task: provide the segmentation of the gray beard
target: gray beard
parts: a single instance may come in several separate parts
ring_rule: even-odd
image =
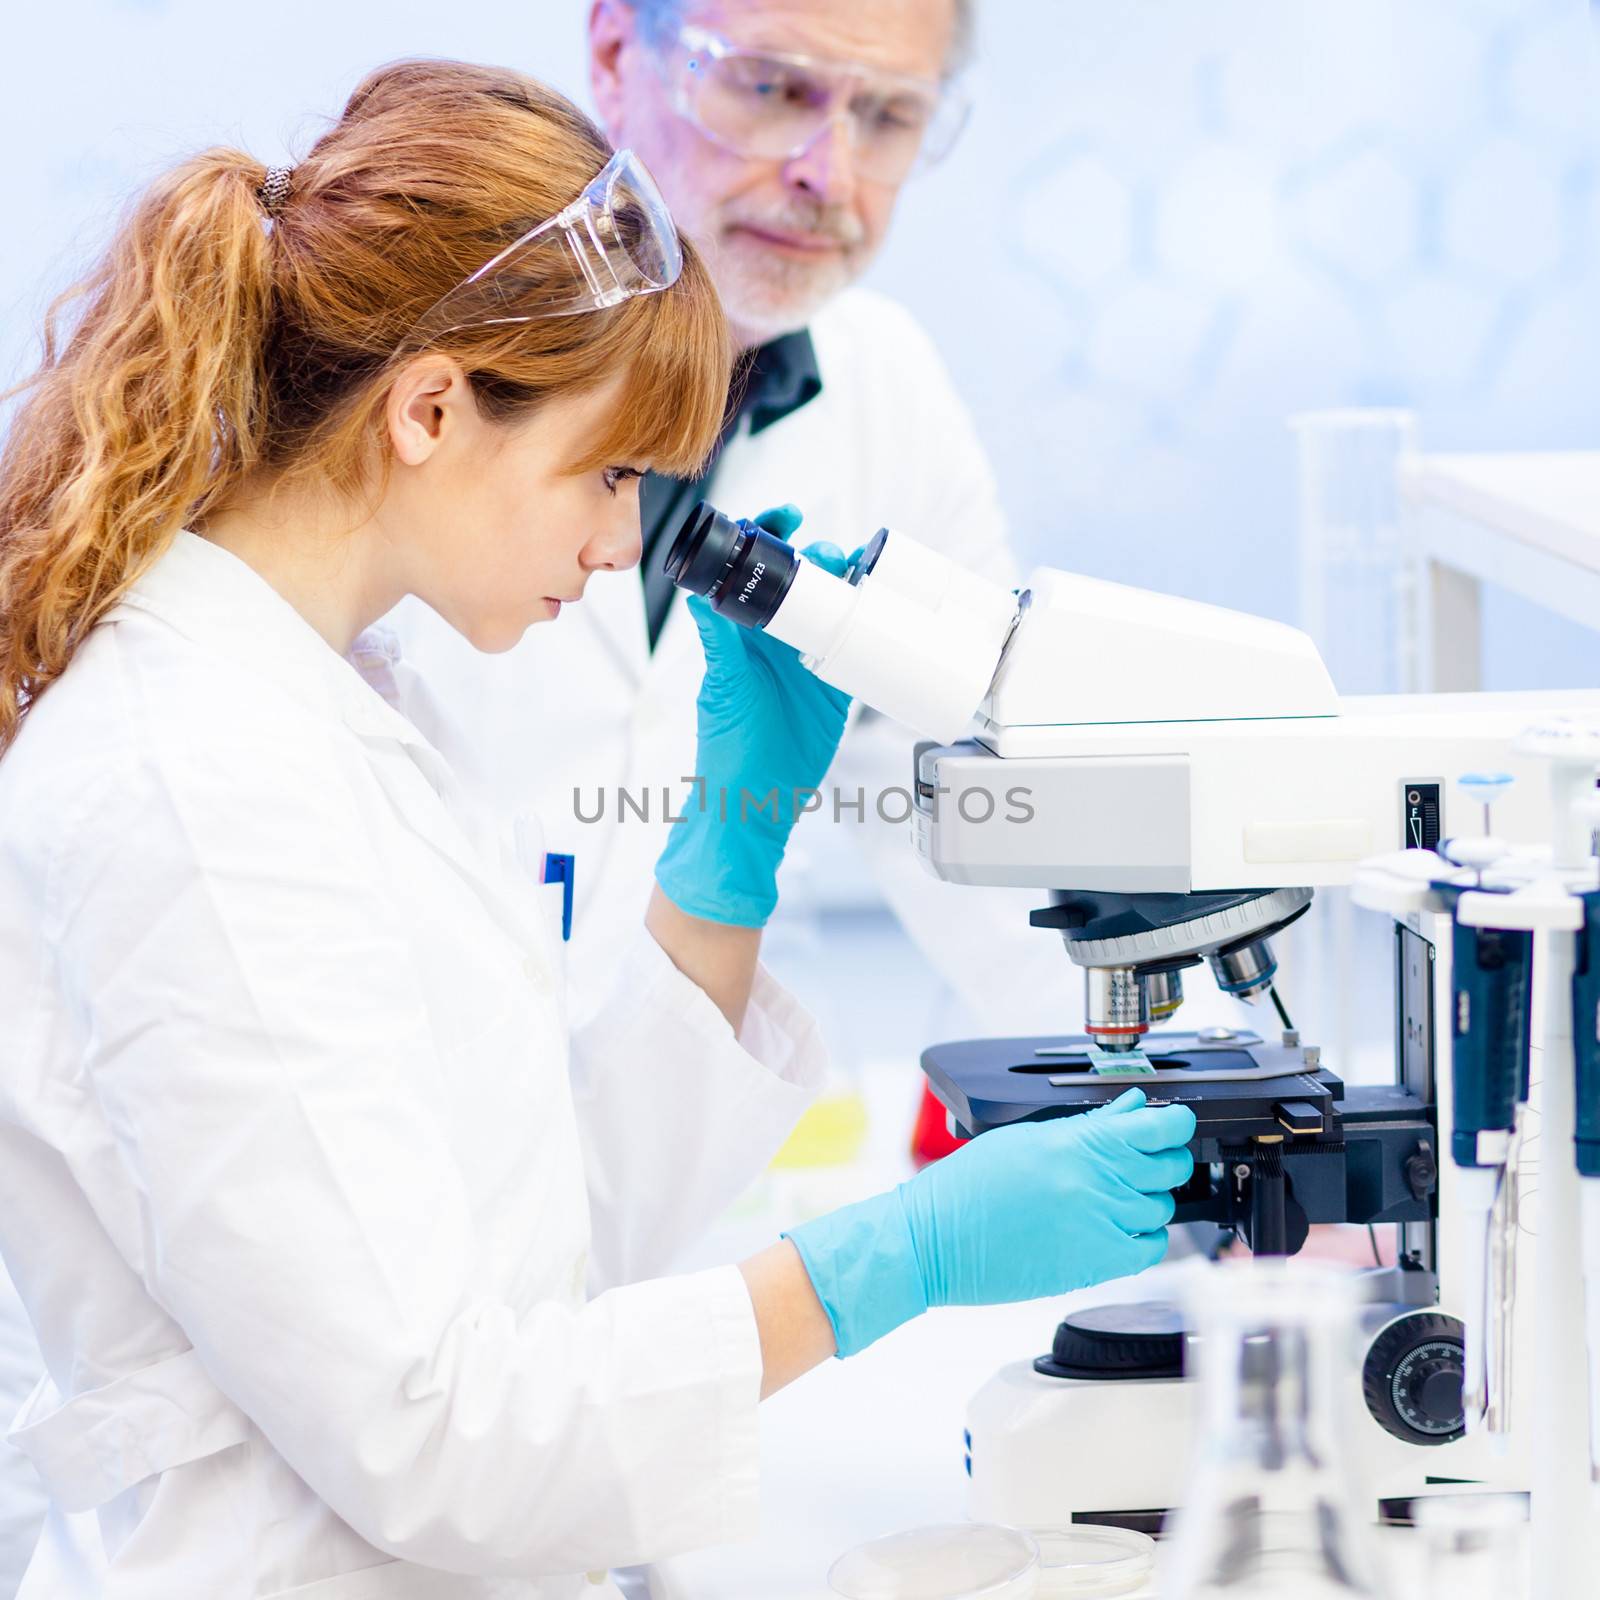
[[[800,262],[771,261],[754,270],[742,262],[713,262],[713,272],[730,323],[750,346],[764,343],[807,326],[824,305],[856,280],[869,263],[865,256],[843,259],[823,271]]]

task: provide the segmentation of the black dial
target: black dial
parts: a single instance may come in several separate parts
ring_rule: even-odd
[[[1437,1312],[1414,1312],[1402,1315],[1380,1331],[1369,1349],[1363,1371],[1363,1389],[1368,1409],[1381,1426],[1397,1438],[1420,1445],[1445,1444],[1463,1436],[1465,1429],[1462,1395],[1464,1370],[1464,1327],[1456,1318]]]

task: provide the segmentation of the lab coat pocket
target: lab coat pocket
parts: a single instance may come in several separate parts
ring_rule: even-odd
[[[552,857],[545,852],[543,827],[535,813],[523,812],[515,818],[512,831],[512,855],[523,892],[524,902],[528,907],[542,946],[541,953],[559,997],[565,1001],[566,971],[566,940],[573,887],[571,879],[547,881],[552,863],[560,861],[570,876],[573,865],[572,857]]]
[[[569,887],[563,882],[543,882],[534,887],[538,904],[540,929],[544,935],[550,957],[560,976],[565,976],[565,947],[566,907]]]
[[[566,885],[557,882],[529,884],[529,889],[535,927],[541,948],[530,960],[543,966],[543,978],[554,1006],[558,1027],[564,1041],[570,1027],[566,946],[563,940],[563,923]]]

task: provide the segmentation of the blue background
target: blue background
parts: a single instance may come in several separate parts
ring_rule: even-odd
[[[944,167],[911,187],[873,281],[910,303],[940,340],[990,445],[1024,556],[1291,618],[1297,602],[1290,411],[1346,404],[1415,406],[1425,449],[1573,448],[1600,445],[1600,169],[1596,146],[1596,33],[1580,0],[983,0],[982,98],[965,141]],[[267,161],[293,156],[366,67],[397,54],[436,53],[512,61],[586,99],[582,0],[471,0],[448,9],[412,0],[284,0],[267,10],[181,0],[73,0],[11,17],[0,75],[0,375],[22,369],[45,293],[69,278],[131,187],[172,157],[206,142],[235,141]],[[1488,684],[1505,687],[1595,681],[1595,637],[1498,596],[1488,601]]]
[[[945,166],[911,188],[873,281],[913,306],[945,350],[992,453],[1023,556],[1293,619],[1296,605],[1294,456],[1284,419],[1298,409],[1377,404],[1415,407],[1425,447],[1450,450],[1600,448],[1600,181],[1597,38],[1585,0],[982,0],[983,95],[965,141]],[[514,63],[585,99],[584,0],[278,0],[268,8],[194,0],[10,0],[0,38],[0,384],[26,367],[45,298],[80,270],[128,192],[167,162],[204,143],[235,142],[267,162],[294,158],[370,66],[401,54],[442,54]],[[817,1006],[840,1059],[892,1059],[909,1121],[916,1082],[906,1053],[924,1039],[970,1030],[888,918],[790,918],[768,937],[767,957]],[[1599,682],[1596,636],[1493,594],[1487,597],[1487,681],[1497,687]],[[25,1520],[15,1462],[0,1451],[0,1507]],[[1384,1004],[1367,995],[1344,1009],[1386,1028]],[[1063,1022],[1074,1014],[1063,961]],[[13,1580],[0,1547],[0,1595]]]

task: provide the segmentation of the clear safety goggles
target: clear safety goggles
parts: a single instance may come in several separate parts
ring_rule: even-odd
[[[866,66],[792,54],[747,49],[693,25],[682,27],[663,59],[671,76],[676,111],[724,149],[750,159],[785,161],[799,156],[836,122],[844,121],[850,131],[858,172],[871,181],[896,185],[914,171],[933,165],[950,152],[971,110],[969,98],[956,84],[880,71]]]
[[[560,212],[529,230],[433,305],[417,322],[404,344],[416,349],[448,332],[465,327],[522,323],[606,309],[635,296],[662,291],[678,280],[684,259],[672,215],[644,164],[630,149],[618,151],[580,195]],[[550,258],[555,249],[567,257],[567,271]]]

